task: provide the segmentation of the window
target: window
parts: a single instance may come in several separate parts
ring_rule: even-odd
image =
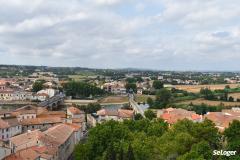
[[[4,139],[4,135],[2,135],[2,139]]]

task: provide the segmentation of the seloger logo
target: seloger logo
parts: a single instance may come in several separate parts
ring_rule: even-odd
[[[238,151],[227,151],[219,150],[221,151],[217,150],[214,150],[213,153],[213,155],[228,156],[227,157],[231,156],[235,156],[237,152]]]

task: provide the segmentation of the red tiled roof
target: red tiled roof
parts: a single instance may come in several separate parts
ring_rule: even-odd
[[[84,112],[75,107],[68,107],[67,109],[73,114],[84,114]]]
[[[49,117],[45,118],[37,118],[27,119],[23,119],[20,123],[23,125],[33,125],[46,124],[50,124],[61,123],[62,121],[60,117]]]
[[[49,136],[50,137],[56,142],[60,145],[62,144],[70,137],[74,130],[73,129],[73,128],[65,124],[60,124],[56,126],[50,128],[44,132],[43,132],[45,136]]]
[[[0,118],[0,129],[10,128],[9,127],[11,126],[9,124]]]
[[[122,118],[132,118],[134,113],[134,111],[133,110],[119,109],[118,110],[118,116]]]

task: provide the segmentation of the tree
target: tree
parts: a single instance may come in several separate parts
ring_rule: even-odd
[[[134,117],[135,120],[139,120],[143,119],[143,116],[139,113],[137,113]]]
[[[166,89],[162,89],[158,91],[156,97],[156,101],[161,103],[165,103],[165,104],[169,103],[172,96],[171,91],[170,91]]]
[[[126,81],[128,83],[136,83],[138,81],[134,78],[127,78]]]
[[[210,100],[214,100],[215,98],[215,96],[213,92],[208,88],[201,88],[200,93],[201,94],[203,95],[205,99]]]
[[[137,87],[135,83],[127,83],[125,86],[126,89],[128,93],[132,92],[136,93],[137,91]]]
[[[231,102],[234,102],[234,99],[231,95],[228,100]]]
[[[134,155],[133,149],[131,145],[132,144],[129,144],[127,156],[127,160],[135,160]]]
[[[236,120],[233,120],[233,121],[229,126],[226,130],[225,128],[224,134],[226,138],[228,143],[227,144],[227,149],[229,150],[233,150],[237,151],[238,154],[240,151],[240,121]],[[240,156],[237,157],[240,158]]]
[[[156,79],[153,83],[153,88],[158,89],[162,89],[163,87],[163,83],[161,81],[157,80]]]
[[[115,150],[113,146],[113,142],[112,141],[106,151],[106,155],[105,160],[116,160],[117,155],[116,154]]]
[[[101,105],[98,103],[90,103],[87,105],[82,105],[77,107],[81,110],[82,110],[87,114],[95,113],[99,110],[101,109]]]
[[[156,119],[156,115],[152,110],[148,110],[144,112],[145,117],[150,120],[154,119],[155,117]]]
[[[32,90],[33,92],[37,92],[43,89],[43,84],[46,82],[43,80],[37,80],[37,81],[33,83]]]
[[[99,88],[94,85],[84,82],[81,82],[72,81],[68,82],[68,83],[64,85],[64,89],[66,93],[67,96],[72,96],[74,98],[84,98],[92,96],[104,95],[106,93],[103,90]]]
[[[178,160],[187,160],[194,159],[199,160],[212,159],[212,150],[208,143],[206,141],[202,141],[198,143],[193,145],[190,151],[183,155],[178,158]]]
[[[153,106],[154,102],[152,98],[148,97],[147,99],[147,103],[150,107]]]

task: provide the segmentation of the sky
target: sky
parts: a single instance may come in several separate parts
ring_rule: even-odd
[[[85,67],[96,68],[137,68],[167,70],[209,70],[240,71],[240,0],[0,0],[0,64],[42,65],[51,66]]]

